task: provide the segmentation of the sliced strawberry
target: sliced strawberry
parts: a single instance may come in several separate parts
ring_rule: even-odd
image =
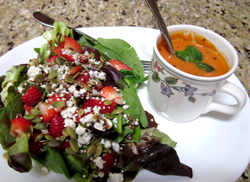
[[[93,108],[96,106],[100,107],[100,112],[101,114],[110,113],[115,109],[116,109],[116,102],[112,101],[111,104],[107,105],[104,104],[104,101],[103,101],[99,99],[90,98],[90,99],[84,101],[83,105],[83,109],[84,108],[90,107]]]
[[[57,55],[56,55],[49,57],[49,59],[47,61],[47,63],[54,63],[52,62],[57,60],[56,59],[60,56]]]
[[[70,76],[74,75],[79,72],[83,71],[83,67],[81,66],[75,66],[70,72],[69,76],[70,74]]]
[[[25,104],[29,106],[33,106],[39,102],[40,101],[41,101],[43,93],[34,85],[32,85],[28,90],[21,98],[21,99],[23,102]]]
[[[120,105],[124,104],[124,99],[123,99],[121,94],[114,88],[110,86],[104,86],[106,87],[102,88],[99,94],[103,97],[111,101],[115,101],[116,103]]]
[[[43,147],[43,143],[38,141],[36,141],[36,137],[43,132],[39,131],[41,130],[37,130],[37,132],[36,130],[30,138],[29,141],[29,151],[32,155],[36,155],[40,153],[41,152],[42,152]]]
[[[88,56],[83,54],[75,53],[73,53],[75,52],[69,49],[59,48],[61,47],[55,47],[53,50],[54,53],[59,55],[60,56],[64,57],[66,59],[71,62],[73,62],[77,60],[78,61],[81,63],[84,63],[88,61]]]
[[[65,46],[65,42],[62,42],[59,46],[60,48],[64,48]]]
[[[104,163],[103,164],[103,171],[105,176],[108,176],[110,170],[114,167],[117,154],[112,150],[110,152],[106,154],[103,158]]]
[[[50,104],[43,102],[39,102],[38,105],[38,109],[40,110],[43,120],[43,122],[50,122],[52,119],[53,118],[58,115],[59,115],[60,112],[56,111]]]
[[[78,76],[77,75],[76,81],[82,82],[83,83],[87,83],[85,82],[89,81],[90,78],[89,71],[85,71],[82,73]]]
[[[49,131],[49,134],[55,137],[59,137],[63,135],[62,132],[64,128],[65,130],[65,128],[64,124],[65,126],[64,118],[61,116],[57,115],[55,116],[54,116],[50,123],[48,131]]]
[[[72,49],[81,54],[83,53],[83,51],[78,42],[75,40],[71,38],[66,36],[65,39],[65,44],[64,48]]]
[[[20,137],[19,138],[25,133],[28,133],[29,131],[30,126],[34,124],[30,121],[22,117],[20,117],[12,119],[10,129],[10,134],[16,137]]]
[[[34,107],[33,106],[29,106],[25,104],[24,107],[25,110],[30,114],[32,109],[34,109]]]
[[[132,69],[124,63],[118,60],[114,59],[110,59],[109,62],[112,66],[118,70],[119,70],[123,69],[132,71]]]

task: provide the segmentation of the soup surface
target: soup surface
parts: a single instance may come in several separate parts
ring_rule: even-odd
[[[229,71],[229,67],[225,58],[216,48],[212,43],[202,36],[196,33],[190,32],[180,31],[178,31],[171,34],[170,35],[172,42],[175,51],[185,50],[188,45],[196,47],[203,55],[203,58],[202,63],[205,63],[210,65],[216,70],[209,72],[203,69],[201,69],[195,64],[191,62],[184,61],[177,57],[176,55],[172,56],[168,51],[168,49],[167,44],[163,38],[160,41],[158,45],[158,49],[163,58],[172,65],[178,69],[190,74],[198,76],[209,77],[219,76],[224,74]]]

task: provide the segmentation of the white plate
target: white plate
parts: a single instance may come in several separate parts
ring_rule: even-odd
[[[193,170],[193,178],[173,176],[160,176],[144,170],[140,172],[135,181],[169,181],[216,182],[221,181],[225,182],[236,181],[244,171],[250,160],[250,122],[248,118],[250,109],[249,101],[240,113],[233,116],[212,112],[202,116],[198,119],[194,121],[186,123],[177,123],[166,120],[156,114],[149,105],[147,99],[146,83],[138,89],[139,96],[143,105],[144,109],[152,113],[159,124],[159,129],[168,134],[171,138],[177,142],[176,150],[181,162],[190,166]],[[158,33],[158,30],[145,28],[133,27],[94,27],[81,29],[88,34],[96,38],[100,37],[107,38],[120,38],[125,40],[133,46],[142,60],[151,60],[153,42]],[[27,174],[21,174],[8,167],[6,160],[0,157],[0,171],[1,181],[8,181],[31,182],[45,182],[49,181],[58,182],[64,182],[68,181],[63,175],[52,173],[46,174],[42,171],[40,166],[35,164],[33,170]],[[23,63],[27,63],[31,58],[35,58],[36,54],[32,49],[38,47],[47,42],[43,38],[39,37],[22,44],[9,52],[0,58],[0,75],[4,74],[11,66]],[[221,94],[216,100],[234,104],[235,100],[229,96]],[[240,82],[234,74],[228,80],[243,88]],[[5,152],[1,149],[0,154]]]

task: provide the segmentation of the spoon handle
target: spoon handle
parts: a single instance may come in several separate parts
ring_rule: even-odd
[[[168,45],[169,50],[172,55],[176,54],[175,53],[170,37],[170,36],[165,23],[159,11],[158,6],[156,0],[146,0],[147,3],[151,11],[155,17],[157,21],[157,22],[162,34]]]
[[[34,12],[33,14],[33,18],[38,22],[46,26],[54,28],[53,27],[53,25],[56,20],[45,14],[41,12]],[[79,40],[82,35],[83,35],[88,38],[94,40],[92,41],[96,42],[98,41],[94,38],[74,28],[70,27],[67,28],[73,29],[73,34],[75,39],[78,40]]]

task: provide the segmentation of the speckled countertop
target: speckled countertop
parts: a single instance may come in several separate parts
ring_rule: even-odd
[[[131,26],[157,28],[157,25],[144,0],[54,0],[4,0],[0,0],[0,56],[22,43],[26,41],[41,35],[48,28],[39,24],[32,19],[32,13],[35,11],[41,11],[53,17],[59,21],[63,21],[70,26],[77,27],[116,26]],[[197,1],[189,0],[158,0],[158,5],[163,16],[168,25],[179,24],[189,24],[201,26],[216,32],[226,38],[237,50],[240,61],[238,68],[235,73],[246,89],[249,95],[250,93],[250,39],[250,1],[242,0],[201,0]],[[250,179],[247,179],[250,172],[250,165],[243,176],[237,182],[250,182]]]

